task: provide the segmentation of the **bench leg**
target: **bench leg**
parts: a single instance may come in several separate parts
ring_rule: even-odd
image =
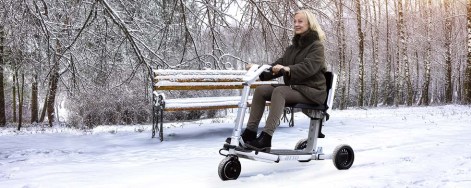
[[[290,106],[291,118],[289,122],[289,127],[294,127],[294,109],[291,107]]]
[[[283,112],[283,116],[282,116],[281,120],[283,120],[283,122],[288,122],[289,127],[293,127],[294,125],[294,117],[293,110],[295,110],[291,107],[285,107]],[[290,119],[288,119],[287,114],[291,114],[291,115]]]
[[[152,134],[152,138],[155,138],[156,133],[158,130],[159,134],[160,141],[163,141],[163,109],[160,107],[155,107],[154,105],[153,110],[153,117]]]
[[[163,139],[163,109],[159,109],[160,113],[160,125],[159,134],[160,140],[162,143]]]
[[[157,128],[158,130],[158,112],[155,106],[153,106],[152,113],[153,117],[152,118],[152,137],[150,138],[155,138],[156,130]]]

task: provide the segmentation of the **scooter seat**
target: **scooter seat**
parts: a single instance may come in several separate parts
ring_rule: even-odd
[[[288,107],[304,109],[319,110],[323,111],[327,110],[326,106],[325,105],[311,104],[300,103],[296,103],[296,104],[289,105],[285,105]]]

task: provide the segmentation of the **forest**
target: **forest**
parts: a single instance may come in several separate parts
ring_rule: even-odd
[[[179,69],[183,70],[208,69],[242,69],[246,63],[265,64],[274,62],[291,43],[294,12],[301,9],[309,9],[316,15],[326,34],[325,51],[328,68],[339,76],[334,109],[361,108],[372,108],[384,106],[421,106],[471,103],[471,1],[461,0],[221,0],[0,0],[0,126],[12,125],[20,127],[26,125],[63,123],[69,126],[81,128],[99,125],[136,124],[150,123],[152,116],[152,69]],[[59,109],[65,109],[67,118],[62,120]]]

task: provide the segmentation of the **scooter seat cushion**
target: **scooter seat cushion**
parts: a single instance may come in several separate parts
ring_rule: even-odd
[[[287,105],[285,106],[295,108],[306,109],[319,110],[323,111],[327,110],[326,106],[324,105],[313,104],[297,103],[298,104]]]

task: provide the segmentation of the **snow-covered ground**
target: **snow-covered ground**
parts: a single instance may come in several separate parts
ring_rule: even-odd
[[[170,123],[166,124],[164,143],[150,137],[150,125],[130,126],[99,127],[89,132],[85,132],[64,128],[26,128],[20,132],[15,132],[13,127],[0,129],[0,187],[12,188],[19,187],[159,187],[179,187],[183,186],[200,187],[358,187],[471,187],[471,106],[451,106],[386,108],[333,111],[323,130],[327,137],[319,140],[319,146],[323,147],[325,153],[330,153],[338,144],[350,144],[355,152],[355,162],[349,170],[341,171],[337,170],[330,160],[302,163],[287,161],[276,163],[267,163],[241,159],[242,169],[240,177],[233,181],[221,181],[217,172],[218,164],[224,157],[217,154],[225,138],[230,135],[233,127],[234,115],[230,114],[225,118],[211,119],[192,122]],[[297,141],[307,136],[309,119],[301,113],[295,113],[295,127],[289,128],[285,122],[277,130],[273,139],[273,148],[280,149],[293,148]]]

